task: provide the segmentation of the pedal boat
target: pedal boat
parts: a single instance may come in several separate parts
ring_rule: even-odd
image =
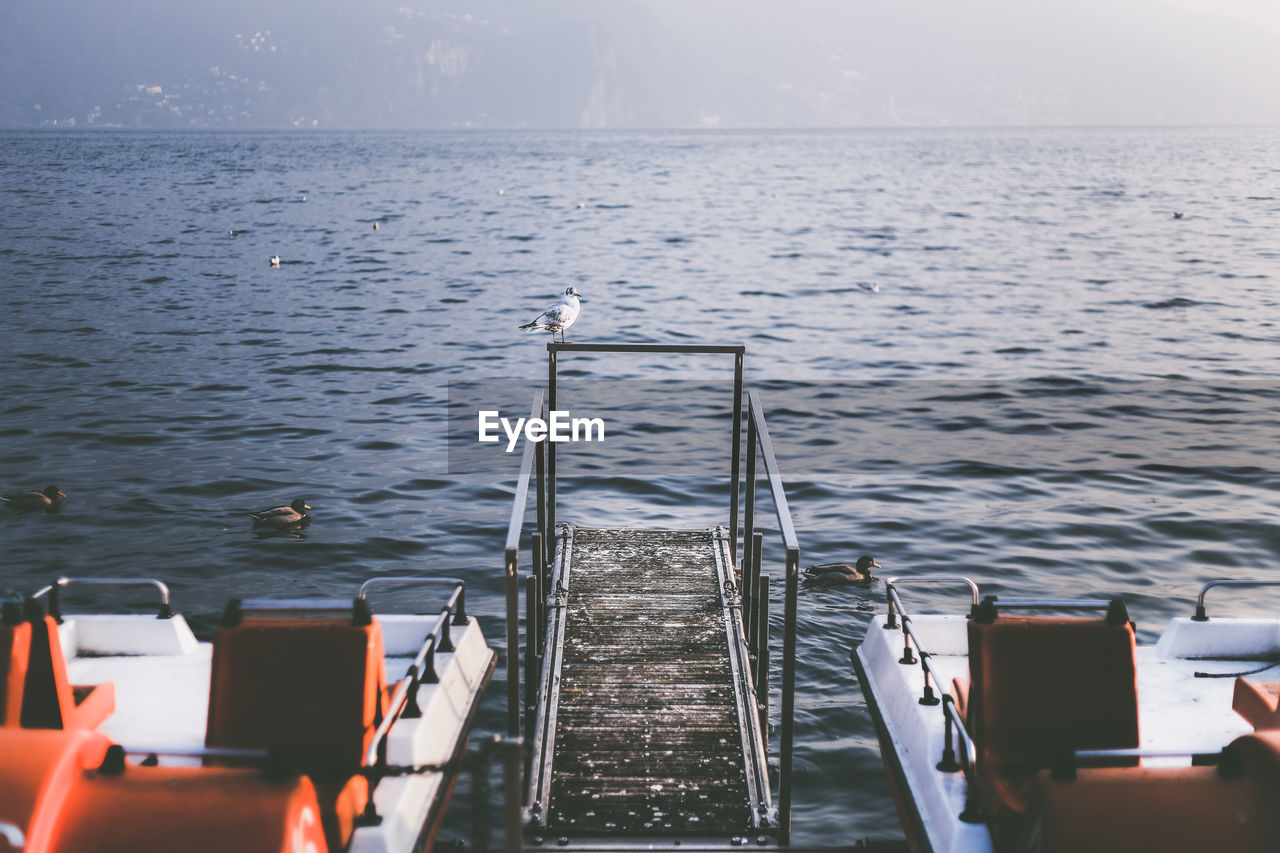
[[[1136,646],[1133,625],[1121,600],[1047,600],[982,597],[975,581],[961,577],[922,576],[887,580],[887,613],[875,616],[852,660],[878,732],[883,761],[910,849],[917,851],[1007,851],[1046,853],[1118,851],[1213,851],[1217,853],[1280,850],[1280,639],[1280,619],[1209,618],[1204,595],[1215,586],[1276,585],[1276,581],[1215,580],[1203,587],[1193,616],[1174,618],[1154,646]],[[901,599],[905,588],[924,584],[968,586],[968,612],[908,614]]]
[[[475,619],[467,616],[462,581],[389,577],[367,582],[352,600],[231,600],[210,643],[198,642],[182,616],[171,611],[166,585],[147,579],[60,579],[24,601],[5,601],[0,628],[0,852],[47,853],[77,851],[290,851],[318,853],[430,849],[457,776],[472,718],[496,661]],[[138,583],[154,585],[162,597],[158,614],[62,614],[59,594],[67,585]],[[373,583],[443,584],[450,593],[438,615],[372,615],[365,593]]]

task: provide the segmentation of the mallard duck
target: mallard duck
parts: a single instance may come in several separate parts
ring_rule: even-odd
[[[820,564],[808,567],[803,571],[811,579],[827,583],[869,583],[874,579],[871,568],[881,568],[871,555],[863,555],[857,559],[855,566],[837,562]]]
[[[290,527],[310,521],[310,517],[307,511],[311,508],[302,498],[293,501],[290,506],[280,506],[250,513],[252,519],[255,526],[266,527]]]
[[[9,508],[19,510],[49,509],[57,506],[66,495],[56,485],[49,485],[42,491],[31,491],[6,495],[1,498]]]

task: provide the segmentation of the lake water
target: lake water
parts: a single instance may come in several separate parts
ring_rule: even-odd
[[[479,462],[449,449],[474,423],[447,418],[450,389],[519,411],[546,373],[545,338],[516,331],[572,283],[586,299],[572,341],[746,345],[747,386],[761,392],[807,565],[873,553],[888,574],[966,573],[992,592],[1123,595],[1146,642],[1212,577],[1274,577],[1277,561],[1280,299],[1280,129],[1053,130],[824,132],[0,133],[0,391],[0,487],[9,492],[56,483],[71,496],[58,514],[0,513],[0,587],[29,592],[56,576],[151,575],[169,581],[177,607],[206,635],[229,596],[344,595],[372,574],[423,571],[462,576],[492,643],[502,641],[502,548],[519,459],[497,449]],[[612,444],[564,450],[558,519],[591,525],[704,527],[727,521],[727,359],[564,355],[560,368],[587,395],[605,393]],[[884,596],[882,585],[801,590],[794,840],[819,845],[902,837],[849,655]],[[246,512],[302,496],[316,519],[299,537],[256,537]],[[481,733],[504,727],[504,666],[500,663],[479,721]],[[780,615],[781,555],[771,521],[765,557]],[[1224,595],[1221,606],[1242,613],[1273,609],[1277,600]],[[467,838],[472,807],[458,795],[448,837]],[[951,607],[960,600],[941,590],[912,600]]]

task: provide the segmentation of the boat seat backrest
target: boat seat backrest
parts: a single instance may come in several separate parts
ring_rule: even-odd
[[[1139,743],[1134,633],[1130,623],[1110,624],[1101,619],[1013,615],[1000,615],[987,623],[970,619],[968,627],[970,675],[967,722],[982,759],[997,768],[1043,768],[1063,749],[1136,747]]]
[[[385,682],[381,626],[375,619],[369,625],[355,625],[350,619],[338,617],[267,616],[246,618],[239,625],[218,627],[214,637],[206,742],[211,747],[267,749],[313,771],[327,767],[351,769],[359,765],[385,709]]]
[[[40,614],[26,621],[30,631],[25,678],[23,684],[19,725],[23,727],[60,729],[79,728],[95,728],[115,711],[114,683],[110,682],[92,686],[74,687],[70,684],[56,621],[51,616]]]
[[[0,726],[19,726],[21,710],[30,649],[31,627],[26,621],[15,624],[0,624]]]

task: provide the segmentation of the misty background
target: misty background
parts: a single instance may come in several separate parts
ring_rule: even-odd
[[[271,0],[44,0],[9,0],[0,11],[0,127],[259,128],[429,128],[846,127],[850,126],[1280,124],[1280,12],[1260,0],[1078,0],[1068,3],[1009,0],[872,2],[868,0],[553,0]]]

